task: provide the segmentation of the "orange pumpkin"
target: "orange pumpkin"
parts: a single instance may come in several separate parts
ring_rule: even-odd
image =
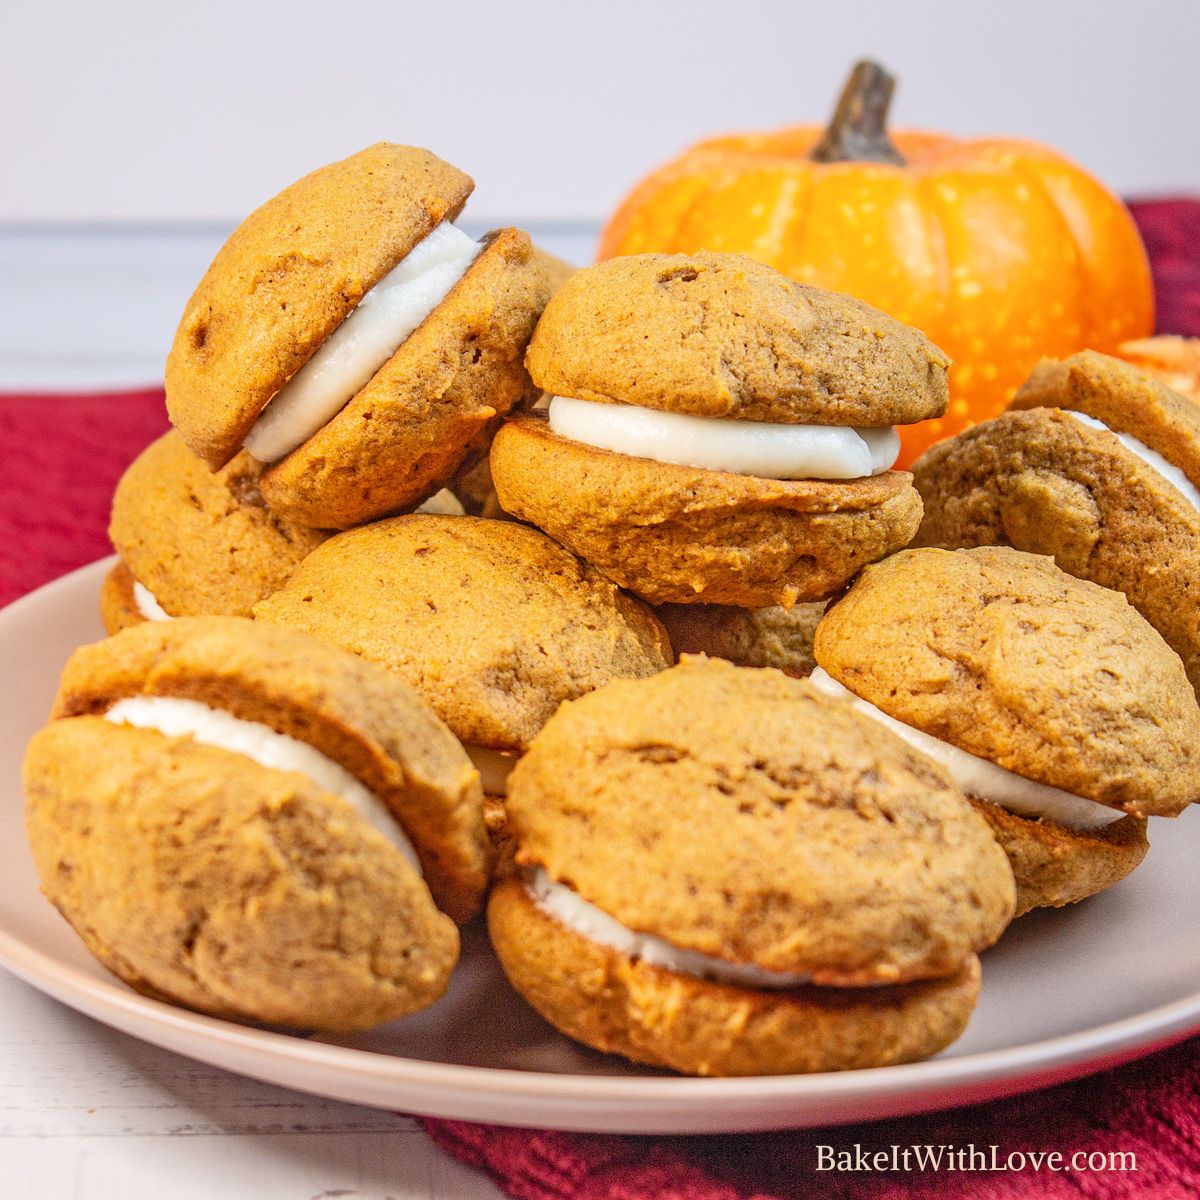
[[[732,135],[701,142],[639,183],[617,210],[602,235],[599,257],[650,251],[689,252],[701,249],[747,253],[802,281],[850,293],[921,329],[955,360],[950,374],[951,402],[947,417],[904,430],[903,464],[912,461],[928,444],[999,413],[1040,356],[1064,357],[1086,347],[1111,352],[1123,341],[1153,332],[1153,292],[1146,253],[1127,209],[1092,176],[1051,149],[1033,143],[997,138],[965,140],[924,132],[886,133],[886,115],[895,81],[879,65],[865,61],[856,66],[828,129],[798,126],[771,133]]]

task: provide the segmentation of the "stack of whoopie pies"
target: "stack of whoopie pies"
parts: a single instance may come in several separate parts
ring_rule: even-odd
[[[1146,856],[1148,818],[1175,815],[1200,795],[1200,656],[1194,564],[1200,557],[1200,419],[1185,399],[1131,366],[1090,354],[1040,367],[1004,416],[930,450],[912,475],[897,470],[897,426],[945,412],[948,359],[920,333],[854,299],[794,282],[742,255],[628,256],[573,273],[511,228],[474,241],[454,225],[473,181],[428,151],[383,143],[304,177],[255,212],[228,239],[186,307],[166,368],[167,406],[175,428],[132,464],[115,493],[110,534],[119,556],[100,597],[107,638],[68,661],[49,723],[31,742],[24,766],[28,832],[44,891],[100,961],[136,989],[209,1014],[341,1032],[402,1018],[438,1001],[458,961],[459,927],[486,909],[491,944],[517,992],[570,1038],[639,1062],[695,1074],[762,1074],[876,1067],[934,1055],[962,1033],[980,993],[980,958],[1016,913],[1074,902],[1119,882]]]
[[[546,531],[626,587],[658,606],[678,651],[720,653],[746,665],[775,666],[801,674],[811,667],[811,632],[823,602],[861,567],[909,543],[920,521],[920,503],[909,474],[891,470],[900,449],[894,425],[941,415],[947,408],[947,358],[921,334],[852,298],[799,284],[744,256],[703,253],[688,256],[640,255],[610,260],[577,273],[555,294],[536,330],[526,358],[534,383],[551,396],[546,413],[520,417],[503,427],[492,446],[492,472],[501,506]]]

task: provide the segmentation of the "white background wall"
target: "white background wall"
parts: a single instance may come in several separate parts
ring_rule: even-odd
[[[879,56],[901,75],[898,123],[964,132],[1011,132],[1057,144],[1125,193],[1200,188],[1200,0],[1020,0],[940,2],[649,0],[512,0],[508,3],[407,4],[397,0],[126,2],[119,0],[1,0],[0,5],[0,220],[229,220],[309,168],[382,138],[428,145],[477,177],[473,218],[596,219],[607,212],[639,174],[706,132],[825,118],[849,63],[863,52]]]

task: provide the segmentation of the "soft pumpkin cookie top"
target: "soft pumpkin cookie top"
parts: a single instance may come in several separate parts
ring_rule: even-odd
[[[559,709],[510,775],[507,807],[521,865],[537,865],[630,929],[653,934],[680,947],[770,970],[803,973],[819,984],[857,985],[935,977],[957,973],[973,952],[995,941],[1012,916],[1015,889],[1006,857],[945,771],[848,707],[775,670],[738,668],[718,660],[685,657],[681,665],[645,680],[616,682]]]
[[[815,635],[816,662],[847,688],[896,719],[1030,779],[1139,815],[1172,815],[1200,796],[1200,709],[1179,658],[1121,594],[1065,574],[1049,559],[998,546],[956,550],[909,549],[865,569],[848,593],[830,606]]]
[[[478,910],[487,880],[489,849],[483,823],[480,777],[455,738],[423,700],[402,681],[371,664],[297,631],[237,618],[199,617],[136,625],[111,638],[76,650],[64,669],[52,715],[55,719],[103,713],[117,701],[130,696],[157,696],[193,700],[302,740],[345,768],[386,804],[412,842],[432,893],[443,909],[462,921]]]
[[[442,221],[455,218],[474,186],[471,178],[425,149],[382,142],[304,176],[249,215],[221,248],[184,310],[166,365],[167,412],[189,446],[215,469],[230,461],[265,405],[348,316],[365,294]]]
[[[216,473],[188,449],[177,431],[172,431],[148,446],[123,475],[114,493],[109,535],[122,560],[169,614],[176,616],[217,614],[249,616],[254,604],[283,585],[301,560],[328,536],[281,517],[268,508],[259,491],[260,465],[243,452]]]
[[[878,426],[912,422],[941,415],[946,410],[948,358],[920,332],[849,296],[801,284],[746,256],[704,252],[688,255],[645,254],[614,258],[574,273],[549,302],[528,349],[526,363],[535,383],[547,392],[593,401],[621,403],[698,415],[788,423]]]
[[[1183,471],[1192,484],[1200,486],[1200,406],[1142,369],[1114,357],[1087,350],[1063,360],[1043,359],[1014,395],[1010,409],[1059,408],[1077,411],[1100,421],[1113,430],[1131,435]]]
[[[572,699],[617,677],[649,675],[670,665],[672,654],[666,633],[648,608],[538,530],[506,521],[413,514],[339,533],[308,557],[286,587],[255,607],[256,618],[301,629],[390,669],[415,687],[465,743],[506,750],[523,748],[563,700]]]

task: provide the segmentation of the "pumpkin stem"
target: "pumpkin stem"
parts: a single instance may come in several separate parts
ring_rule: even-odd
[[[861,60],[855,64],[840,97],[834,114],[821,140],[811,152],[809,157],[815,162],[828,163],[849,161],[878,162],[904,166],[905,160],[888,136],[886,125],[889,107],[895,85],[895,78],[880,64],[871,60]]]

